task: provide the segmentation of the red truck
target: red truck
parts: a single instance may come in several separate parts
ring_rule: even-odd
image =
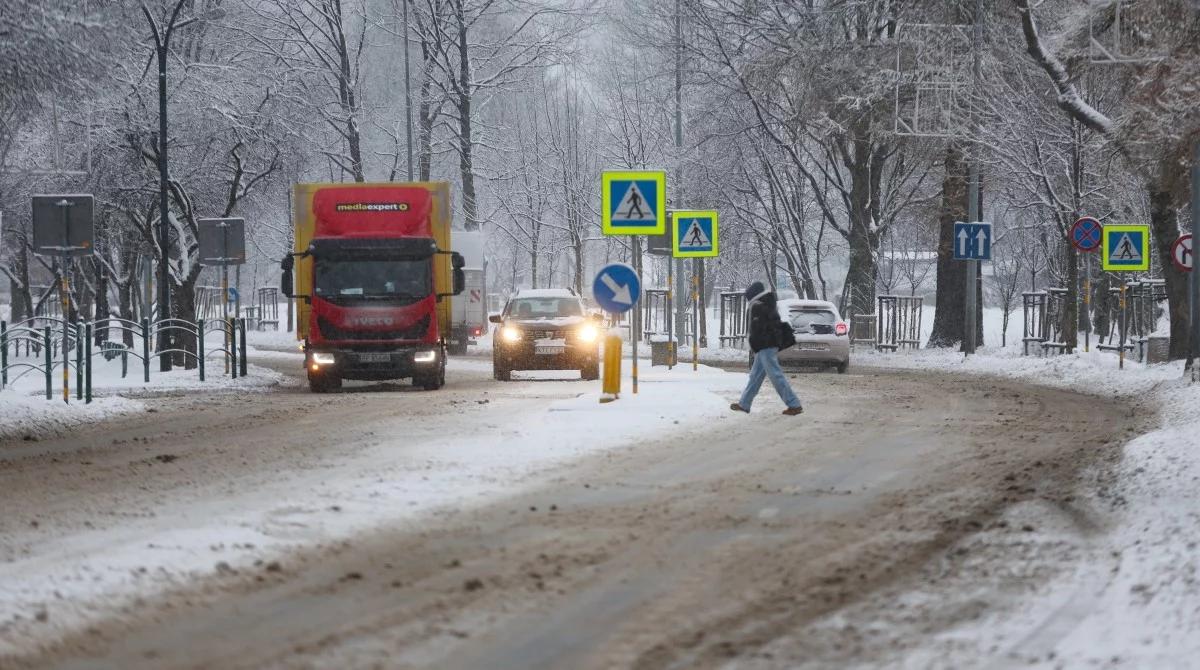
[[[450,298],[462,292],[464,283],[463,258],[451,249],[449,185],[444,182],[361,184],[357,183],[297,184],[294,190],[294,252],[283,259],[283,293],[299,301],[297,338],[302,341],[310,390],[320,393],[340,388],[343,380],[383,380],[411,378],[414,384],[431,391],[444,385],[450,322]]]

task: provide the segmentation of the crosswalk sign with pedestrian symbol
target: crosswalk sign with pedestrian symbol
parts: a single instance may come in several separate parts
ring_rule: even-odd
[[[718,255],[718,213],[714,211],[680,211],[672,211],[672,255],[677,258],[714,257]]]
[[[1146,225],[1108,225],[1103,228],[1102,257],[1102,268],[1106,271],[1148,271],[1150,267],[1150,228]]]
[[[666,208],[665,171],[605,171],[602,175],[602,232],[606,235],[660,235],[665,232]]]

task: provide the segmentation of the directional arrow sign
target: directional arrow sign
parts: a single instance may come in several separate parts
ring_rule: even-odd
[[[593,283],[593,292],[596,302],[603,310],[615,314],[624,313],[633,307],[639,299],[641,290],[640,280],[635,270],[630,265],[618,263],[606,266],[599,271]]]
[[[990,223],[984,222],[969,223],[958,222],[954,223],[954,260],[979,260],[986,261],[991,260],[992,227]]]

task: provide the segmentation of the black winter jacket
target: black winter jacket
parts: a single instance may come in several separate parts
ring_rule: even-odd
[[[782,321],[777,308],[777,298],[775,292],[768,292],[753,302],[750,308],[748,330],[748,340],[751,351],[755,352],[772,347],[777,348],[781,347],[781,327]]]

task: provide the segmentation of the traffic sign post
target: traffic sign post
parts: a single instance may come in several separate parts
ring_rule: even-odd
[[[604,171],[602,175],[602,232],[606,235],[662,235],[666,230],[666,198],[665,171]]]
[[[1078,251],[1087,253],[1097,250],[1101,244],[1103,227],[1097,219],[1090,217],[1082,217],[1073,224],[1070,233],[1070,240],[1072,244]]]
[[[703,211],[677,210],[672,212],[672,255],[677,258],[699,258],[714,257],[718,255],[718,239],[719,217],[717,212],[709,210]]]
[[[1102,269],[1106,271],[1148,271],[1150,266],[1149,242],[1150,238],[1150,230],[1149,225],[1110,225],[1104,227],[1102,237]]]
[[[1193,269],[1192,240],[1192,234],[1184,234],[1177,239],[1173,244],[1171,250],[1172,262],[1181,271],[1190,273]]]
[[[1098,220],[1092,217],[1080,217],[1073,225],[1069,234],[1069,240],[1076,250],[1085,254],[1085,273],[1083,299],[1083,303],[1088,326],[1085,330],[1085,352],[1090,352],[1090,335],[1092,320],[1090,310],[1092,263],[1092,257],[1090,253],[1100,248],[1103,234],[1103,227]]]
[[[631,310],[640,300],[641,290],[641,282],[637,272],[629,265],[622,263],[614,263],[601,268],[594,280],[592,289],[594,298],[601,309],[615,316]],[[610,402],[619,395],[619,353],[614,357],[610,356],[609,350],[614,344],[619,352],[621,346],[619,337],[613,338],[606,338],[606,350],[602,402]],[[638,333],[634,332],[631,337],[632,351],[632,383],[633,393],[637,394],[637,355]],[[617,367],[615,371],[609,369],[614,359]]]
[[[243,218],[205,218],[197,221],[197,236],[199,260],[201,264],[220,266],[222,270],[222,293],[225,298],[222,307],[224,323],[229,324],[229,304],[237,302],[237,290],[229,286],[228,269],[229,265],[239,265],[245,262],[245,223]],[[226,331],[224,347],[227,352],[231,349],[230,333]],[[230,357],[226,356],[226,372],[229,373]]]
[[[991,261],[992,233],[992,224],[987,222],[977,222],[973,223],[958,222],[954,223],[954,238],[955,242],[953,259],[957,260],[986,261]]]
[[[954,227],[954,243],[953,256],[954,260],[966,261],[966,269],[964,331],[964,353],[971,354],[975,352],[978,311],[977,299],[978,283],[977,261],[991,261],[992,231],[991,222],[955,222]],[[971,214],[976,215],[977,204],[975,199],[971,199],[969,210]],[[977,175],[972,171],[971,180],[977,179]]]
[[[69,350],[71,313],[69,275],[72,256],[92,255],[94,248],[94,197],[89,194],[73,194],[69,195],[36,195],[32,197],[33,246],[36,254],[53,256],[60,260],[60,292],[63,332],[63,403],[69,403],[69,382],[70,354]],[[47,396],[49,399],[49,372],[47,372]],[[47,355],[47,370],[49,370],[49,349]]]

